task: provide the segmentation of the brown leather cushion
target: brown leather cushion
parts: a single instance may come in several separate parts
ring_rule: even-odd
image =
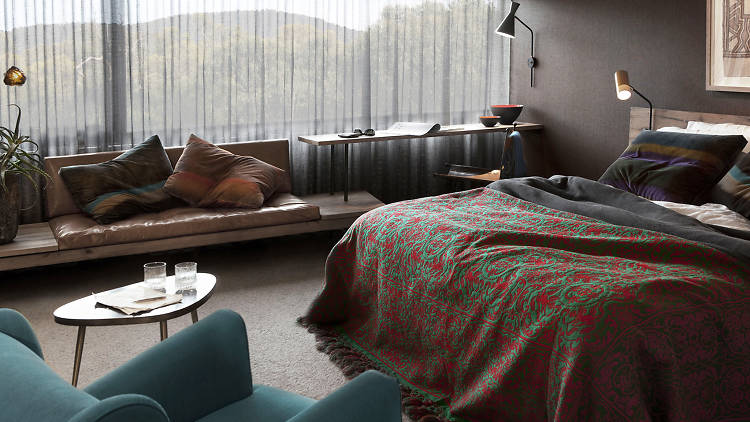
[[[108,225],[99,225],[92,219],[82,214],[74,214],[57,217],[50,220],[50,225],[59,245],[60,250],[74,249],[168,238],[182,236],[217,232],[318,220],[320,217],[319,208],[287,193],[280,193],[271,198],[262,208],[256,210],[244,209],[207,209],[187,207],[170,209],[159,213],[143,214]]]
[[[194,206],[203,207],[231,207],[258,208],[276,192],[290,192],[290,183],[288,175],[285,171],[252,157],[235,155],[199,138],[192,134],[177,164],[174,173],[168,179],[164,188],[170,194],[181,199]]]

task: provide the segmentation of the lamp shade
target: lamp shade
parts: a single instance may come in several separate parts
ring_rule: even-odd
[[[630,99],[632,95],[632,88],[629,81],[629,76],[627,71],[622,70],[618,70],[615,74],[615,80],[617,96],[620,100],[624,101]]]
[[[518,2],[513,1],[511,5],[511,10],[501,23],[496,30],[496,34],[506,37],[511,38],[515,38],[515,24],[516,12],[520,5]]]
[[[16,66],[12,66],[5,72],[3,81],[5,85],[12,86],[19,86],[23,85],[26,81],[26,77],[22,71]]]

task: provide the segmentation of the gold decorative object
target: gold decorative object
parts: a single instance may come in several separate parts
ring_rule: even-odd
[[[23,85],[26,81],[26,77],[23,72],[17,66],[12,66],[5,72],[3,81],[5,85],[12,86],[19,86]]]

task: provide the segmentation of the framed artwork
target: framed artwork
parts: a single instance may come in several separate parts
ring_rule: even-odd
[[[727,91],[750,92],[750,0],[707,0],[707,90],[718,91]]]

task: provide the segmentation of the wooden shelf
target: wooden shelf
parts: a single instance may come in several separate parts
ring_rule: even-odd
[[[343,193],[339,193],[332,195],[328,193],[305,196],[301,197],[305,202],[316,205],[320,208],[321,220],[346,219],[356,218],[369,211],[384,205],[383,203],[368,192],[364,191],[349,192],[348,201],[343,201],[342,197]]]
[[[443,126],[439,132],[431,133],[422,136],[400,135],[394,135],[390,134],[385,131],[376,131],[376,136],[361,136],[357,138],[342,138],[335,134],[330,134],[299,136],[297,140],[316,146],[324,146],[373,142],[378,142],[403,139],[412,139],[479,134],[500,132],[504,132],[515,127],[512,125],[500,125],[493,127],[487,127],[478,123]],[[516,130],[521,131],[534,131],[543,129],[543,125],[539,124],[518,122],[516,126]]]
[[[15,241],[5,245],[0,245],[0,271],[112,257],[204,246],[208,245],[246,241],[250,240],[324,231],[346,229],[362,214],[384,204],[366,191],[351,192],[350,201],[344,202],[341,195],[320,194],[301,197],[304,201],[320,206],[321,219],[312,221],[279,225],[257,227],[220,232],[191,235],[145,241],[100,246],[80,249],[60,250],[48,223],[40,223],[20,226],[18,235]]]
[[[0,246],[0,258],[35,254],[39,253],[57,251],[58,249],[58,244],[54,236],[48,223],[34,223],[36,224],[21,225],[17,235],[13,242],[6,244]]]

